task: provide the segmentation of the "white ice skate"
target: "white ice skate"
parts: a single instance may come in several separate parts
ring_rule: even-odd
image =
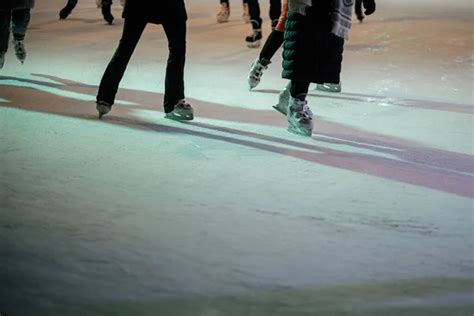
[[[109,113],[111,109],[111,105],[108,103],[104,101],[98,101],[96,105],[96,108],[99,114],[99,119],[101,119],[103,115],[105,115]]]
[[[188,121],[193,120],[194,117],[194,113],[193,109],[190,104],[188,104],[184,99],[179,101],[178,102],[174,107],[173,111],[170,112],[165,114],[165,117],[169,119],[180,121]]]
[[[262,33],[261,29],[253,29],[253,33],[251,35],[247,36],[245,40],[248,48],[256,48],[260,47],[262,38]]]
[[[313,128],[313,114],[309,108],[306,101],[299,100],[294,98],[290,96],[290,99],[288,108],[287,119],[289,124],[288,131],[292,133],[304,136],[311,136]]]
[[[221,8],[217,15],[217,22],[220,23],[224,23],[228,22],[230,15],[230,9],[227,3],[222,3],[221,6]]]
[[[26,59],[26,51],[23,40],[13,40],[12,42],[14,47],[16,58],[23,64]]]
[[[272,107],[282,114],[286,116],[287,116],[289,101],[290,103],[290,92],[289,88],[291,84],[292,83],[288,83],[288,84],[284,89],[284,90],[280,92],[279,97],[279,103]]]
[[[328,92],[337,93],[341,92],[341,83],[333,84],[335,83],[325,83],[323,84],[317,84],[316,86],[316,90],[318,90]]]
[[[265,59],[261,59],[259,58],[253,62],[248,76],[248,81],[250,90],[258,86],[259,83],[263,74],[263,70],[267,69],[269,64],[272,62],[270,61]]]
[[[0,69],[2,69],[4,65],[5,61],[5,53],[1,52],[0,53]]]
[[[250,16],[248,3],[243,3],[243,11],[242,18],[246,24],[251,22],[251,18]]]

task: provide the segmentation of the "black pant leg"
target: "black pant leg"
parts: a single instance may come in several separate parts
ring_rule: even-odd
[[[275,27],[281,14],[281,0],[270,0],[270,4],[269,15],[270,18],[272,23],[272,27]]]
[[[144,21],[140,21],[125,19],[122,37],[116,50],[101,80],[97,97],[97,101],[104,101],[112,105],[114,103],[119,84],[123,76],[127,66],[147,23]]]
[[[273,30],[268,37],[261,51],[260,55],[260,59],[267,59],[265,60],[271,61],[271,60],[275,54],[282,45],[284,41],[284,32]]]
[[[291,80],[290,91],[290,93],[293,98],[297,98],[301,100],[305,100],[309,90],[310,82],[308,81],[295,80]]]
[[[186,50],[186,20],[175,22],[164,22],[163,27],[168,40],[169,54],[166,71],[164,103],[164,109],[166,113],[171,112],[178,101],[185,98],[184,89],[184,73]]]
[[[229,0],[220,0],[221,5],[223,3],[227,3],[225,4],[229,5]]]
[[[249,12],[253,29],[261,29],[262,22],[260,8],[258,0],[248,0]]]
[[[30,20],[30,9],[19,9],[17,10],[13,10],[12,13],[12,23],[11,23],[13,38],[18,41],[20,41],[24,40]]]
[[[0,53],[6,53],[8,49],[9,36],[10,32],[11,18],[11,11],[0,11]]]

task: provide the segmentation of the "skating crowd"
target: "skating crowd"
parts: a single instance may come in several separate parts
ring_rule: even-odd
[[[329,92],[341,92],[340,77],[344,44],[347,39],[352,21],[352,11],[355,11],[358,20],[362,22],[365,16],[374,13],[376,8],[375,0],[343,0],[270,0],[269,14],[272,30],[265,42],[257,58],[251,65],[247,80],[251,90],[260,83],[264,70],[268,68],[275,53],[283,46],[282,77],[290,81],[280,94],[278,102],[274,108],[287,117],[289,132],[305,136],[311,136],[313,129],[313,115],[306,101],[310,83],[315,83],[317,89]],[[186,49],[186,27],[187,15],[184,0],[121,0],[124,21],[123,32],[117,48],[109,63],[101,80],[97,96],[97,109],[100,117],[110,112],[121,80],[133,53],[147,24],[161,24],[168,40],[169,53],[165,78],[164,111],[167,118],[180,121],[194,119],[194,111],[190,104],[185,101],[184,82],[184,73]],[[13,38],[12,42],[17,59],[22,63],[27,59],[24,41],[30,19],[30,12],[35,4],[35,0],[0,0],[0,69],[3,67],[11,33]],[[243,20],[251,25],[252,33],[244,38],[248,48],[260,48],[262,37],[262,20],[258,0],[243,0]],[[106,22],[112,26],[114,18],[111,12],[112,0],[96,0]],[[217,15],[217,23],[228,23],[231,12],[229,0],[220,0],[221,8]],[[59,12],[59,19],[64,20],[69,17],[79,0],[67,0],[66,4]]]

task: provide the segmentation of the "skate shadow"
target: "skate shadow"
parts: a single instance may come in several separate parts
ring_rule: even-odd
[[[341,92],[341,93],[322,92],[317,90],[314,90],[308,93],[309,96],[325,99],[337,100],[355,102],[367,104],[372,104],[376,106],[398,106],[412,108],[432,110],[460,113],[474,114],[474,107],[470,105],[446,102],[405,98],[396,98],[374,95]],[[257,89],[253,92],[273,94],[279,94],[280,90],[268,89]]]
[[[129,128],[152,131],[161,133],[182,134],[239,145],[323,165],[374,176],[402,183],[410,184],[467,197],[474,197],[474,156],[430,148],[407,140],[366,131],[342,124],[325,121],[321,118],[316,118],[318,133],[308,139],[290,135],[286,137],[278,137],[237,127],[229,127],[227,122],[232,123],[236,122],[274,128],[286,128],[286,121],[278,112],[271,110],[265,111],[232,107],[190,98],[189,100],[197,110],[197,118],[194,122],[169,124],[170,121],[149,121],[136,115],[141,110],[162,115],[157,106],[162,100],[162,94],[130,89],[121,89],[118,95],[118,101],[110,115],[106,116],[101,123],[117,125]],[[72,117],[87,120],[97,120],[94,98],[98,87],[51,76],[35,75],[34,79],[17,78],[0,76],[0,94],[7,102],[0,102],[0,106]],[[211,120],[221,121],[216,124]]]

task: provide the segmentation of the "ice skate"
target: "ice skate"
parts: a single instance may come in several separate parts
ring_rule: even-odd
[[[15,53],[16,58],[23,64],[26,59],[26,51],[23,40],[13,40],[12,42],[14,47]]]
[[[4,65],[5,61],[5,54],[4,52],[0,52],[0,69],[2,69]]]
[[[76,5],[68,2],[65,7],[61,10],[60,10],[59,14],[60,20],[65,20],[70,15],[72,11],[75,7]]]
[[[282,114],[286,116],[287,116],[289,101],[290,103],[290,93],[289,88],[291,84],[290,82],[284,89],[284,90],[280,92],[279,97],[279,103],[272,107]]]
[[[322,84],[317,84],[316,86],[316,90],[318,90],[328,92],[337,93],[341,92],[341,84],[339,83],[336,84],[332,83],[326,83]]]
[[[107,114],[109,113],[111,109],[111,105],[108,103],[104,101],[98,101],[96,107],[97,110],[99,114],[99,119],[101,119],[103,115]]]
[[[247,44],[247,47],[252,48],[256,48],[260,47],[261,42],[262,38],[262,34],[261,29],[253,29],[253,33],[251,35],[247,36],[245,40]]]
[[[305,136],[311,136],[313,128],[313,115],[307,104],[307,101],[304,101],[290,97],[290,100],[288,108],[287,119],[289,124],[288,127],[288,131],[295,134]]]
[[[259,58],[252,63],[250,71],[248,77],[248,81],[250,90],[258,86],[259,83],[263,74],[263,70],[267,69],[269,64],[272,62],[270,61],[262,58],[262,59]]]
[[[178,121],[189,121],[194,119],[194,113],[193,109],[190,104],[188,104],[184,99],[179,101],[171,112],[165,114],[166,118]]]
[[[108,5],[102,5],[102,12],[104,20],[110,25],[112,25],[114,20],[114,16],[111,13],[111,6],[110,4]]]
[[[228,22],[230,15],[230,9],[227,3],[222,3],[221,6],[221,10],[218,12],[217,17],[217,23],[224,23]]]
[[[250,16],[248,3],[243,3],[243,11],[242,18],[246,24],[251,22],[251,18]]]

